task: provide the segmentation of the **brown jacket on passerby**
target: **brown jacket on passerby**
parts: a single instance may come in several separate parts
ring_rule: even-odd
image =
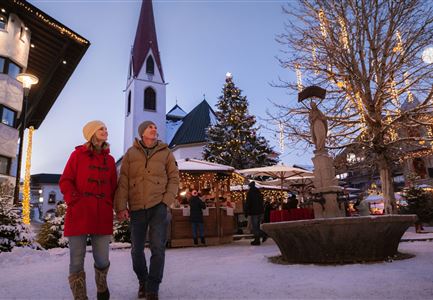
[[[163,201],[168,207],[174,202],[178,192],[179,178],[179,173],[176,161],[167,144],[158,141],[153,148],[147,148],[136,138],[132,147],[131,146],[123,157],[119,177],[118,187],[115,194],[115,211],[118,212],[127,209],[131,211],[150,208]]]

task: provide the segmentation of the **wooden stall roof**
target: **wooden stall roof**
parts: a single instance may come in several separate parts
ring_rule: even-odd
[[[90,45],[89,41],[26,1],[14,0],[2,0],[0,4],[0,8],[4,8],[7,14],[14,13],[22,20],[31,33],[31,43],[36,46],[30,49],[27,69],[23,71],[33,74],[39,78],[39,83],[31,88],[30,92],[27,112],[26,117],[28,126],[33,126],[37,129],[41,124],[74,71]]]

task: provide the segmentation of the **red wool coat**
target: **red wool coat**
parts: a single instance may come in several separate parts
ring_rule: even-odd
[[[111,235],[113,232],[113,200],[114,194],[117,184],[117,176],[114,159],[109,153],[109,149],[104,149],[99,153],[89,150],[86,145],[82,145],[75,148],[68,161],[59,182],[60,188],[67,206],[64,228],[64,236],[73,236],[89,234]]]

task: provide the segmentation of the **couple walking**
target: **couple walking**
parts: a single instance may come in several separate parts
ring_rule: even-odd
[[[77,146],[70,156],[60,180],[59,184],[68,208],[66,212],[64,234],[68,238],[70,251],[69,282],[74,299],[87,299],[86,278],[84,267],[87,239],[91,240],[98,300],[111,298],[107,283],[107,276],[110,265],[109,256],[109,244],[113,230],[113,206],[119,221],[130,220],[131,238],[131,253],[133,269],[138,279],[138,298],[158,299],[159,286],[162,280],[164,267],[167,223],[169,206],[174,201],[178,191],[179,173],[175,159],[168,146],[157,139],[157,127],[152,121],[144,121],[138,128],[139,136],[123,157],[118,181],[114,159],[109,153],[108,132],[104,123],[100,121],[91,121],[84,126],[83,135],[86,141],[83,145]],[[149,234],[151,255],[149,267],[147,266],[144,250],[146,234],[149,228]]]

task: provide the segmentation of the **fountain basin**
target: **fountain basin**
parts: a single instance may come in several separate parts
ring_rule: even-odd
[[[383,216],[346,217],[317,219],[270,223],[262,224],[261,227],[278,245],[284,260],[291,263],[346,263],[376,261],[382,261],[397,254],[398,245],[403,234],[416,220],[416,215],[385,215]]]

